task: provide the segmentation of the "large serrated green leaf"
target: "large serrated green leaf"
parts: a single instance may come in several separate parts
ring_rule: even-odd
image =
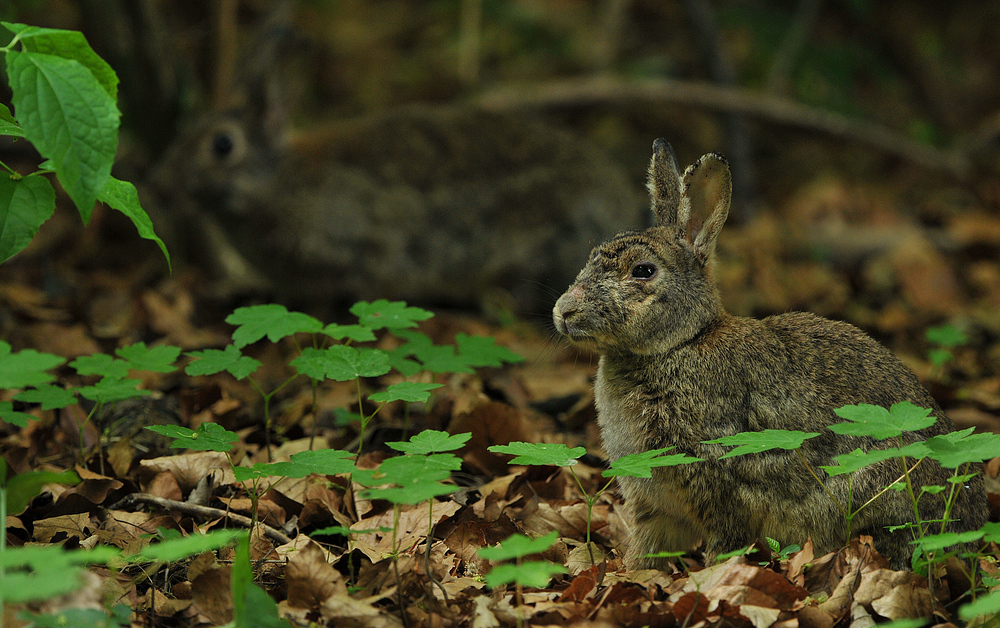
[[[88,222],[98,195],[108,180],[117,147],[117,136],[120,114],[114,101],[88,68],[78,61],[44,53],[8,51],[7,68],[15,112],[27,139],[31,141],[42,156],[52,161],[59,180],[76,206],[85,224]]]
[[[97,197],[99,201],[127,216],[135,226],[138,234],[141,238],[154,241],[160,248],[168,264],[168,270],[172,269],[169,253],[163,241],[158,237],[154,231],[151,219],[141,206],[136,188],[131,183],[119,180],[113,177],[109,177],[103,188],[99,192]]]
[[[55,193],[51,184],[46,178],[39,176],[31,176],[15,179],[3,172],[0,176],[0,262],[5,261],[25,248],[30,243],[42,224],[53,214],[55,206]]]
[[[93,51],[82,32],[76,31],[39,27],[5,22],[4,26],[18,35],[24,51],[43,53],[77,61],[89,70],[113,101],[117,101],[119,79],[109,64]]]
[[[520,558],[548,550],[558,539],[558,531],[554,530],[546,535],[532,539],[524,535],[515,533],[494,547],[485,547],[478,550],[477,554],[482,558],[493,561],[507,560],[515,558]]]
[[[232,334],[234,346],[240,348],[258,341],[266,336],[270,342],[277,342],[283,338],[300,332],[315,333],[320,331],[323,327],[322,323],[313,317],[300,312],[289,312],[285,306],[278,304],[264,304],[238,308],[224,320],[228,323],[239,327]]]
[[[12,354],[10,344],[0,340],[0,389],[23,388],[51,382],[56,378],[47,371],[63,363],[64,359],[53,354],[41,353],[33,349],[26,349]]]

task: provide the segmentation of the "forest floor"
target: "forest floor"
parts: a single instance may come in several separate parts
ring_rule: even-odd
[[[558,340],[546,319],[491,321],[475,313],[441,311],[418,327],[437,344],[453,343],[458,333],[486,335],[527,359],[518,364],[433,377],[441,386],[426,404],[386,404],[369,426],[358,468],[371,468],[394,452],[385,445],[426,429],[473,433],[451,478],[462,490],[451,496],[401,509],[397,536],[380,530],[393,528],[393,508],[385,500],[364,501],[342,476],[308,476],[267,487],[255,508],[275,537],[258,528],[250,537],[254,576],[297,626],[313,621],[340,626],[513,626],[521,616],[531,625],[656,626],[830,626],[847,621],[928,617],[935,625],[955,620],[957,606],[971,599],[953,562],[930,578],[889,568],[864,536],[837,553],[818,556],[811,546],[779,554],[765,547],[708,567],[693,553],[670,571],[625,571],[621,557],[627,526],[617,492],[604,492],[592,510],[593,547],[585,545],[587,508],[581,488],[594,495],[606,482],[591,387],[597,359]],[[796,211],[764,213],[748,224],[727,226],[720,241],[718,274],[724,299],[731,311],[745,315],[803,309],[857,323],[890,347],[926,384],[958,426],[1000,433],[1000,219],[986,210],[944,211],[930,202],[915,217],[902,217],[883,196],[830,179],[814,183],[785,204]],[[240,435],[231,457],[236,466],[281,459],[309,448],[357,449],[357,424],[338,420],[338,411],[358,411],[355,382],[327,382],[315,390],[301,377],[271,399],[271,456],[263,434],[263,403],[254,386],[225,374],[194,376],[178,372],[140,374],[152,396],[111,406],[89,422],[83,405],[44,411],[30,404],[22,409],[35,417],[25,429],[0,424],[0,449],[12,472],[74,469],[83,481],[75,486],[50,485],[20,512],[8,512],[7,533],[11,545],[113,546],[132,553],[161,528],[190,534],[240,524],[228,515],[252,513],[246,484],[237,482],[224,454],[170,449],[141,428],[158,422],[193,427],[212,421]],[[234,328],[221,322],[229,311],[210,299],[196,270],[184,268],[164,278],[157,254],[102,215],[84,232],[60,211],[30,249],[0,269],[1,336],[17,350],[29,348],[71,359],[143,341],[195,350],[225,346]],[[117,571],[95,566],[80,591],[30,607],[39,613],[123,603],[133,610],[133,626],[220,625],[234,616],[229,583],[232,549],[172,562],[131,565]],[[519,532],[535,538],[556,530],[560,539],[541,557],[568,569],[543,588],[488,588],[482,577],[492,566],[476,552]],[[573,468],[580,484],[562,467],[513,465],[486,447],[515,441],[583,445],[589,453]],[[278,343],[256,342],[245,351],[263,363],[255,378],[268,391],[287,378],[296,343],[290,337]],[[994,520],[998,521],[1000,457],[985,466]],[[310,531],[337,525],[370,532],[309,540]],[[927,338],[928,327],[962,331],[956,344]],[[55,371],[65,387],[93,382],[64,368]],[[190,499],[200,480],[215,478],[199,509]],[[388,376],[363,381],[367,390],[377,390],[395,380]],[[16,626],[17,605],[7,608],[6,625]],[[951,359],[935,365],[934,351],[949,351]],[[985,573],[996,574],[995,560],[983,559]],[[434,523],[428,549],[426,522]]]

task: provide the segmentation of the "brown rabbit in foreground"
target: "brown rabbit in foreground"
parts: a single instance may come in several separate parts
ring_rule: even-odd
[[[293,136],[272,108],[247,108],[208,116],[190,125],[167,151],[151,180],[169,222],[182,223],[176,240],[194,251],[189,255],[216,272],[229,292],[257,292],[296,304],[349,303],[358,298],[404,299],[426,305],[478,306],[487,297],[510,295],[508,305],[523,313],[541,313],[578,270],[578,260],[609,232],[643,226],[643,202],[621,169],[592,144],[550,124],[524,117],[456,107],[406,107],[382,115],[341,122],[316,134]]]
[[[642,232],[623,232],[593,250],[585,267],[552,310],[556,328],[571,340],[601,352],[594,397],[604,446],[609,459],[668,446],[706,461],[681,466],[655,469],[651,479],[619,477],[619,486],[634,522],[625,563],[631,567],[659,567],[664,559],[644,558],[649,552],[690,550],[703,539],[707,560],[770,536],[784,546],[811,538],[819,551],[832,551],[844,545],[847,529],[844,517],[803,465],[796,452],[779,450],[719,460],[728,448],[701,442],[741,432],[780,429],[822,432],[800,448],[807,461],[841,503],[862,504],[901,475],[898,459],[884,462],[854,473],[853,498],[848,502],[848,475],[828,477],[817,467],[832,464],[834,455],[884,446],[871,438],[836,436],[826,427],[841,421],[832,410],[845,405],[867,403],[887,407],[904,399],[931,409],[938,422],[920,432],[903,433],[907,443],[953,430],[951,422],[914,376],[896,357],[857,328],[806,313],[789,313],[760,320],[731,316],[724,309],[710,270],[716,240],[729,212],[731,185],[728,163],[716,153],[703,156],[680,177],[671,147],[657,139],[647,182],[657,225]],[[889,533],[885,527],[915,520],[909,495],[889,490],[861,512],[852,522],[851,535],[871,534],[877,550],[897,568],[908,565],[912,549],[910,532]],[[976,476],[959,490],[950,531],[977,529],[985,522],[988,509],[981,476]],[[914,485],[945,484],[951,473],[927,459],[914,472]],[[919,501],[923,519],[941,518],[943,498],[926,495]],[[711,212],[699,230],[690,218],[704,204]]]

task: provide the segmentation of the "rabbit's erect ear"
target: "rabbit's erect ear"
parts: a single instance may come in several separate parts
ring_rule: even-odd
[[[725,158],[716,153],[709,153],[700,158],[685,171],[682,182],[685,198],[685,209],[690,209],[691,219],[688,229],[689,236],[694,238],[692,243],[699,258],[705,261],[710,257],[714,249],[716,240],[728,216],[731,201],[732,183],[730,168]],[[699,216],[707,216],[695,236],[695,222]]]
[[[653,154],[648,171],[647,187],[651,197],[651,208],[655,216],[657,227],[679,223],[679,211],[681,204],[685,202],[684,192],[678,169],[676,157],[670,144],[661,138],[654,141],[653,146]]]

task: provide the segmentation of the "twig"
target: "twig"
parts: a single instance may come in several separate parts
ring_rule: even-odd
[[[237,36],[237,14],[239,6],[239,0],[220,0],[213,4],[213,21],[215,40],[215,62],[213,82],[213,108],[217,110],[223,110],[234,103],[229,102],[239,52]]]
[[[187,503],[155,496],[143,493],[131,493],[109,508],[113,510],[125,510],[140,504],[150,505],[167,510],[175,510],[188,515],[200,517],[226,519],[238,525],[248,528],[253,524],[251,518],[221,509]],[[293,540],[282,532],[264,523],[259,523],[263,528],[265,536],[271,540],[280,544],[290,544]]]
[[[574,79],[520,87],[504,86],[484,92],[475,100],[481,107],[493,110],[510,110],[564,106],[577,106],[640,101],[689,105],[753,116],[776,123],[814,130],[869,146],[934,170],[944,171],[959,179],[968,179],[972,170],[972,162],[964,152],[940,150],[917,143],[891,129],[871,122],[850,119],[842,115],[809,107],[783,97],[732,87],[724,87],[708,83],[659,78],[628,81],[608,76],[599,76],[591,78]]]

